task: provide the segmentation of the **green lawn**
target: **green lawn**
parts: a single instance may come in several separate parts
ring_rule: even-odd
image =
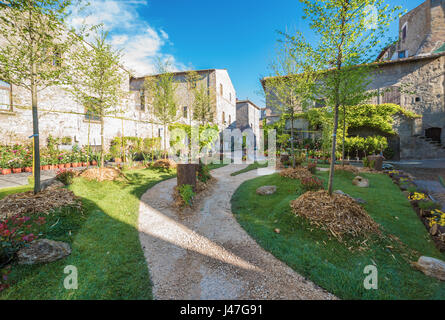
[[[240,224],[263,247],[298,272],[342,299],[445,299],[445,283],[426,276],[420,272],[413,269],[401,255],[407,252],[400,245],[389,243],[397,249],[387,249],[388,241],[376,241],[371,244],[370,249],[364,252],[347,250],[348,245],[341,244],[336,239],[330,240],[326,233],[308,225],[307,221],[293,214],[288,204],[302,193],[300,182],[274,174],[250,180],[241,185],[232,198],[232,210]],[[445,255],[440,253],[435,247],[426,230],[407,200],[390,178],[377,174],[363,174],[371,183],[370,188],[362,189],[352,185],[353,174],[346,172],[337,172],[334,186],[335,190],[339,189],[353,196],[362,198],[367,201],[365,208],[374,220],[384,227],[385,233],[390,233],[398,237],[407,245],[420,254],[445,259]],[[376,263],[378,270],[378,290],[366,290],[362,284],[365,278],[364,267]],[[278,185],[277,193],[271,196],[260,196],[255,193],[256,188],[265,185]],[[326,181],[328,172],[319,172],[318,176]],[[274,228],[280,228],[280,235],[274,232]],[[419,258],[415,255],[412,259]]]
[[[0,199],[1,199],[10,194],[13,194],[33,190],[33,186],[31,185],[28,185],[24,186],[19,186],[15,187],[5,188],[0,189]]]
[[[49,217],[51,227],[46,230],[47,238],[69,242],[73,250],[71,255],[65,259],[50,264],[31,266],[14,266],[10,279],[16,283],[0,294],[0,299],[152,299],[152,290],[148,270],[138,236],[137,226],[139,199],[146,190],[162,180],[173,177],[174,172],[151,169],[145,169],[125,172],[128,182],[102,182],[88,181],[77,177],[70,189],[81,198],[85,209],[84,215],[68,210],[60,210]],[[63,285],[63,281],[66,276],[64,269],[68,264],[78,267],[78,290],[66,290]]]
[[[250,164],[245,168],[241,170],[231,173],[231,176],[236,176],[253,170],[257,170],[259,168],[265,168],[269,165],[268,164],[267,162],[263,163],[259,163],[255,161],[254,163]]]

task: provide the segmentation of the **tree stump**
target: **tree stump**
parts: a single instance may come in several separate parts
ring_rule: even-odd
[[[177,167],[177,186],[179,187],[183,185],[187,184],[192,186],[194,191],[196,191],[196,173],[198,166],[197,164],[178,164]]]
[[[374,160],[374,164],[373,168],[378,171],[382,171],[383,169],[383,156],[379,155],[371,155],[373,156],[368,156],[368,160],[370,164],[372,160],[373,162]]]

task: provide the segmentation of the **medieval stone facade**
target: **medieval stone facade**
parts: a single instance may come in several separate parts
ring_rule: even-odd
[[[41,144],[45,145],[49,135],[61,138],[67,137],[71,138],[72,144],[77,144],[81,146],[89,144],[100,146],[100,122],[96,117],[91,117],[85,112],[85,108],[74,101],[72,96],[62,86],[52,86],[38,93],[40,138]],[[147,138],[152,137],[168,138],[168,133],[163,133],[163,128],[156,119],[141,103],[141,90],[144,78],[132,78],[129,73],[122,69],[126,79],[122,85],[123,89],[129,93],[128,97],[122,101],[122,106],[116,106],[116,112],[104,118],[105,138],[105,150],[109,147],[111,141],[114,137],[127,136]],[[0,81],[0,143],[10,144],[27,142],[32,133],[31,96],[29,92],[19,87]],[[229,76],[227,70],[212,69],[197,71],[209,89],[213,91],[215,99],[215,122],[221,130],[228,126],[230,122],[236,121],[236,93]],[[179,72],[174,74],[178,84],[176,95],[178,107],[178,114],[182,115],[178,122],[189,123],[191,114],[188,109],[190,93],[185,84],[185,72]],[[117,110],[126,110],[119,113]]]
[[[261,110],[259,107],[249,100],[238,100],[236,103],[236,127],[242,131],[246,129],[251,129],[255,136],[256,144],[259,145],[260,133],[260,124]]]
[[[400,18],[399,41],[394,45],[385,49],[379,56],[371,76],[370,90],[379,91],[380,95],[369,102],[376,104],[394,103],[421,116],[421,118],[411,120],[399,115],[395,119],[394,128],[398,135],[389,139],[390,144],[396,154],[395,160],[410,159],[445,158],[445,13],[445,0],[428,0],[421,5]],[[266,101],[266,118],[269,123],[278,120],[280,115],[274,107],[273,95],[268,94]],[[297,130],[306,130],[308,126],[307,122],[301,121],[297,126]],[[271,90],[267,85],[263,78],[263,90]],[[363,135],[374,134],[371,132],[362,132]]]

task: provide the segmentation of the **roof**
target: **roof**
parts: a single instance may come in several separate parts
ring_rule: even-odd
[[[433,52],[434,53],[440,53],[445,52],[445,43],[444,41],[443,45]]]
[[[435,59],[440,57],[445,56],[445,50],[441,52],[423,55],[414,56],[406,58],[394,60],[382,61],[378,61],[367,64],[362,64],[365,65],[374,65],[379,67],[382,66],[397,64],[409,63],[424,60]],[[264,90],[265,82],[269,79],[273,79],[278,77],[264,77],[264,78],[260,80]],[[324,72],[332,70],[336,70],[334,69],[328,69],[330,70],[325,70]],[[445,45],[441,47],[438,50],[444,47]],[[280,77],[284,77],[286,76],[282,76]],[[359,66],[361,65],[356,65]]]
[[[198,73],[202,73],[207,72],[219,70],[228,70],[226,69],[217,69],[213,68],[215,69],[207,69],[195,70],[179,71],[175,72],[171,72],[171,74],[177,75],[186,74],[189,72],[193,71]],[[133,77],[133,79],[143,79],[147,77],[153,77],[161,75],[159,74],[149,74],[151,75],[146,75],[138,77]]]
[[[245,100],[238,100],[237,99],[236,104],[247,103],[248,103],[252,105],[259,110],[262,110],[262,108],[261,108],[251,101],[247,99]]]

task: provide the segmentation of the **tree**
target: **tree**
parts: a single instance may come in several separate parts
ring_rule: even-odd
[[[31,98],[31,102],[33,125],[34,153],[34,193],[38,193],[40,189],[40,163],[38,109],[38,93],[48,87],[65,83],[69,65],[64,62],[65,55],[79,42],[80,36],[76,35],[66,26],[65,22],[69,14],[69,8],[72,0],[7,0],[0,3],[0,37],[4,40],[0,48],[0,77],[5,81],[29,91]]]
[[[104,165],[104,149],[105,145],[104,136],[104,118],[109,115],[121,112],[122,108],[119,107],[127,93],[122,87],[125,82],[125,71],[120,67],[121,53],[112,49],[111,45],[106,42],[107,36],[107,32],[101,32],[94,38],[94,43],[90,46],[85,44],[81,46],[73,53],[72,58],[71,85],[68,89],[79,103],[87,108],[87,112],[92,116],[98,117],[101,125],[101,147],[102,145],[100,164],[102,168]]]
[[[197,84],[193,91],[194,97],[193,115],[193,119],[199,123],[202,126],[213,123],[215,118],[215,103],[216,99],[215,95],[206,85],[201,82]]]
[[[390,7],[382,0],[300,0],[304,5],[305,20],[309,20],[310,27],[314,32],[318,41],[316,46],[305,45],[311,48],[311,54],[318,76],[317,83],[315,87],[314,96],[324,96],[327,106],[333,109],[333,124],[330,173],[329,178],[328,190],[331,195],[333,190],[334,167],[336,159],[337,134],[339,118],[339,107],[357,104],[366,97],[367,85],[371,76],[368,63],[375,57],[376,50],[382,47],[381,44],[389,25],[396,17],[400,7]],[[287,36],[288,40],[298,43],[302,42],[302,34],[297,36]]]
[[[271,77],[265,79],[265,93],[271,106],[275,109],[282,112],[285,118],[290,120],[291,128],[290,140],[291,142],[292,165],[295,169],[294,128],[294,124],[298,111],[303,112],[312,104],[311,95],[315,79],[315,74],[313,71],[312,65],[309,61],[311,60],[310,51],[308,47],[296,37],[290,39],[286,35],[284,41],[279,41],[279,47],[276,60],[270,64],[271,73]]]
[[[145,79],[145,87],[148,89],[148,93],[152,107],[153,113],[157,120],[163,125],[164,131],[164,155],[166,158],[167,150],[167,129],[168,125],[174,122],[178,119],[178,108],[175,95],[177,87],[174,75],[170,70],[170,66],[169,62],[164,62],[158,61],[157,69],[158,73],[157,75],[150,76]]]

